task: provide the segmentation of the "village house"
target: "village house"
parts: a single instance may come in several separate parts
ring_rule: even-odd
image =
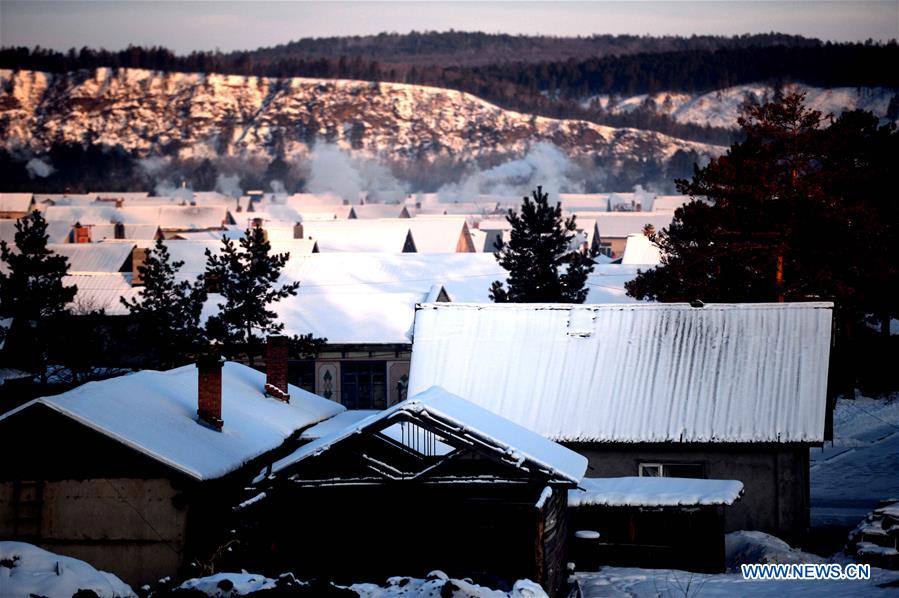
[[[261,540],[252,553],[266,571],[292,570],[304,575],[349,581],[396,574],[399,562],[404,574],[423,576],[437,567],[456,577],[512,581],[525,578],[537,581],[553,596],[559,593],[566,578],[567,494],[582,479],[587,463],[583,456],[435,386],[408,400],[340,428],[324,422],[331,431],[272,464],[257,479],[256,496],[248,500],[246,517]],[[298,505],[302,511],[316,516],[296,517]]]
[[[516,305],[421,304],[416,311],[409,389],[411,395],[436,385],[584,454],[589,460],[588,477],[665,477],[737,480],[745,487],[744,497],[725,512],[724,528],[767,531],[789,539],[798,538],[809,526],[809,448],[824,442],[832,313],[831,303],[762,304]]]
[[[33,202],[33,195],[30,193],[0,193],[0,219],[17,219],[27,215],[32,208]]]
[[[284,337],[270,339],[268,375],[243,365],[210,359],[168,371],[143,371],[81,386],[60,395],[36,399],[0,416],[0,450],[9,457],[0,472],[0,537],[34,543],[50,550],[90,562],[121,577],[134,587],[166,577],[185,573],[191,560],[207,561],[217,547],[223,521],[260,465],[294,450],[300,431],[344,411],[342,406],[286,383],[287,346]]]

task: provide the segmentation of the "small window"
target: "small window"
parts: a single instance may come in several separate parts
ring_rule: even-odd
[[[640,477],[667,477],[688,478],[701,479],[705,478],[703,466],[701,463],[640,463],[638,467],[638,472]]]
[[[639,477],[663,477],[663,467],[661,464],[653,463],[641,463],[639,466]]]

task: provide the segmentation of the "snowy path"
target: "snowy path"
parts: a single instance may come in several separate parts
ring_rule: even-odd
[[[812,526],[832,525],[854,526],[883,499],[899,498],[899,396],[894,395],[890,400],[878,400],[860,397],[854,400],[839,400],[834,415],[834,442],[822,448],[810,449],[811,464],[810,469],[812,512]]]
[[[690,596],[698,596],[702,598],[733,597],[737,596],[756,598],[783,598],[813,596],[817,598],[854,598],[886,596],[896,596],[899,590],[895,584],[890,587],[878,587],[883,584],[899,583],[899,572],[873,569],[871,581],[745,581],[740,574],[703,574],[672,570],[605,567],[598,572],[577,574],[584,598],[628,598],[635,597],[670,598]]]

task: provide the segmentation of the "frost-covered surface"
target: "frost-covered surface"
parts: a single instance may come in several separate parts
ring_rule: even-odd
[[[398,158],[449,156],[463,162],[496,155],[521,156],[537,141],[550,141],[571,155],[622,157],[652,153],[666,160],[679,149],[717,155],[724,148],[681,140],[654,132],[612,128],[584,121],[551,119],[505,110],[469,94],[439,88],[393,83],[298,78],[282,79],[213,74],[159,73],[145,70],[100,68],[91,73],[60,74],[0,69],[0,102],[7,125],[0,147],[36,150],[48,147],[52,141],[84,143],[98,134],[108,146],[118,145],[142,155],[159,154],[165,145],[180,141],[179,157],[200,159],[216,155],[220,147],[230,156],[274,156],[276,147],[283,147],[286,156],[291,159],[309,153],[303,130],[313,122],[318,124],[318,137],[330,136],[343,148],[352,148],[352,131],[362,129],[360,154],[375,155],[386,151]]]
[[[585,478],[579,483],[580,489],[570,490],[568,494],[568,506],[573,507],[597,505],[623,507],[658,507],[712,505],[730,505],[740,498],[743,491],[743,483],[735,480],[695,479],[667,477],[621,477],[619,478]]]
[[[651,95],[643,94],[619,99],[613,103],[608,96],[596,96],[584,101],[585,106],[596,102],[615,114],[630,112],[651,102],[655,111],[669,116],[678,122],[735,129],[740,107],[748,97],[754,97],[761,101],[772,98],[774,94],[773,89],[768,85],[756,83],[731,87],[696,95],[680,92],[659,92]],[[870,111],[884,118],[891,99],[898,90],[879,87],[852,87],[822,88],[799,84],[787,84],[784,91],[796,90],[806,93],[806,105],[827,114],[832,113],[838,115],[847,110],[862,109]]]
[[[17,193],[5,192],[0,194],[0,212],[25,212],[29,210],[34,195],[30,193]]]
[[[661,259],[661,255],[659,247],[650,241],[650,239],[641,233],[637,233],[628,235],[625,248],[622,259],[622,265],[635,265],[654,266],[659,264]]]
[[[899,497],[899,393],[884,399],[875,399],[859,395],[854,399],[839,398],[834,412],[834,440],[823,447],[810,449],[811,516],[813,525],[837,525],[853,527],[878,505],[880,501]]]
[[[521,467],[525,467],[530,471],[545,470],[554,477],[576,483],[580,481],[586,471],[587,461],[585,457],[466,400],[437,387],[433,387],[415,395],[411,398],[338,431],[303,446],[274,464],[271,472],[277,473],[307,458],[317,456],[352,435],[380,425],[403,411],[422,417],[432,416],[438,420],[458,427],[461,433],[473,436],[488,446],[494,448]]]
[[[70,598],[79,590],[90,590],[101,598],[120,598],[136,596],[131,588],[114,575],[103,571],[99,571],[84,561],[56,554],[26,543],[10,541],[0,541],[0,595],[4,598],[25,598],[36,596],[51,598]]]
[[[245,573],[230,573],[226,572],[200,578],[189,579],[177,587],[183,590],[194,590],[215,598],[226,598],[243,595],[262,590],[269,590],[276,587],[276,580],[260,575]]]
[[[698,309],[683,304],[601,305],[433,304],[422,305],[416,313],[410,377],[410,395],[436,385],[552,439],[573,441],[638,442],[818,442],[823,440],[832,309],[830,303],[762,304],[710,304]]]
[[[871,568],[871,580],[859,581],[854,580],[762,581],[746,581],[740,573],[716,574],[693,573],[680,570],[603,567],[597,572],[577,572],[576,577],[582,590],[582,598],[631,598],[636,597],[673,598],[679,596],[698,596],[702,598],[805,598],[812,595],[818,598],[862,598],[895,596],[899,572]],[[886,588],[882,584],[892,584]]]
[[[11,417],[23,410],[44,406],[59,412],[196,479],[203,480],[216,478],[236,469],[248,461],[280,445],[295,432],[344,411],[343,406],[293,386],[289,386],[290,404],[264,396],[265,374],[244,365],[228,362],[222,369],[222,418],[225,424],[221,433],[197,423],[197,367],[189,365],[167,371],[143,371],[103,381],[90,382],[63,394],[37,399],[3,415],[0,419]]]
[[[768,563],[782,563],[786,564],[801,563],[817,563],[826,561],[821,557],[792,547],[781,539],[769,534],[757,531],[738,531],[725,534],[725,551],[728,570],[738,572],[741,564]]]

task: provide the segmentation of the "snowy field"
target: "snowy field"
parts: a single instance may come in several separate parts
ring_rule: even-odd
[[[882,500],[893,498],[899,499],[899,394],[894,394],[888,399],[873,399],[859,396],[854,400],[839,399],[834,414],[834,441],[821,448],[810,449],[811,511],[812,527],[830,525],[853,527]]]

